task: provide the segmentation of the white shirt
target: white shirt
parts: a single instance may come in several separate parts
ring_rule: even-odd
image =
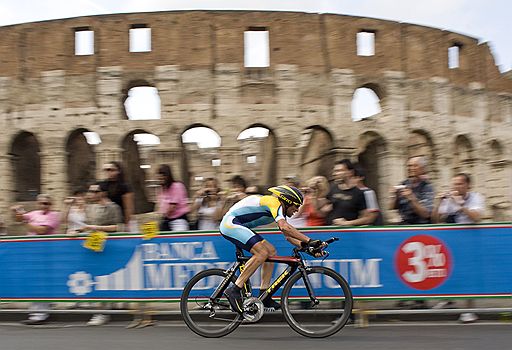
[[[462,207],[466,208],[471,211],[476,211],[483,215],[484,211],[484,198],[481,194],[474,192],[468,192],[466,196],[465,201],[461,206],[456,203],[452,198],[447,198],[443,199],[441,203],[439,208],[438,213],[444,215],[455,215],[455,223],[466,224],[470,224],[475,222],[471,218],[461,211]]]

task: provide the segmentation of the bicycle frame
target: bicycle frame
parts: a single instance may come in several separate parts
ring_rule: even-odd
[[[259,300],[263,300],[273,295],[280,287],[284,285],[289,278],[298,270],[300,271],[310,298],[314,305],[319,303],[315,296],[308,277],[307,276],[307,269],[308,269],[299,253],[295,251],[293,256],[274,256],[270,257],[265,261],[268,262],[283,263],[289,265],[271,284],[262,295],[258,297]],[[231,268],[227,270],[227,275],[219,285],[211,296],[209,300],[216,300],[220,299],[229,281],[234,279],[236,271],[238,270],[242,272],[245,265],[251,257],[245,256],[241,250],[237,249],[236,255],[237,259]],[[244,285],[244,292],[247,297],[251,296],[252,292],[250,281],[247,281]]]

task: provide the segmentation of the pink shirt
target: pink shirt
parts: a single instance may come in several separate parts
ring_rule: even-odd
[[[170,204],[176,204],[176,208],[169,218],[172,219],[178,218],[184,215],[190,211],[188,204],[188,200],[187,193],[185,186],[180,182],[173,182],[169,188],[161,190],[158,195],[159,211],[162,215],[166,216],[167,212],[169,208]]]
[[[37,226],[46,226],[50,228],[46,234],[55,234],[58,227],[60,223],[60,213],[56,211],[50,211],[45,213],[41,210],[37,210],[29,212],[23,215],[23,217],[29,224]],[[28,235],[37,235],[37,232],[28,232]]]

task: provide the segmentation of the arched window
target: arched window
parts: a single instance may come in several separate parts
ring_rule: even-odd
[[[202,181],[190,181],[197,178],[219,177],[223,161],[218,150],[221,145],[221,137],[216,131],[204,125],[197,124],[192,126],[182,133],[181,140],[184,152],[182,154],[182,176],[185,184],[191,186],[190,191],[197,190]]]
[[[36,136],[29,132],[21,132],[13,140],[10,153],[11,157],[13,173],[13,177],[15,184],[15,201],[34,201],[41,190],[41,173],[40,156],[39,157],[40,148]]]
[[[161,101],[157,89],[150,86],[141,86],[133,86],[128,90],[127,97],[124,103],[125,111],[126,115],[129,120],[153,120],[161,118]]]
[[[260,125],[254,125],[244,130],[238,135],[237,139],[240,145],[242,159],[238,160],[242,163],[242,172],[248,175],[244,176],[251,185],[274,185],[276,182],[276,158],[275,153],[276,143],[276,139],[272,131],[267,127]]]
[[[72,132],[69,136],[66,144],[67,160],[67,175],[69,187],[68,189],[70,194],[77,190],[86,190],[88,185],[95,180],[96,162],[94,149],[94,145],[101,142],[98,135],[85,129],[79,129]]]
[[[381,112],[380,100],[377,94],[371,89],[367,87],[363,87],[356,89],[354,94],[351,107],[352,109],[352,121],[358,121],[370,117],[377,114]]]
[[[196,126],[198,127],[193,127],[185,131],[182,135],[182,143],[196,144],[198,148],[217,148],[221,146],[221,138],[217,132],[210,128],[202,126]]]
[[[332,171],[332,167],[334,163],[334,155],[331,151],[333,147],[333,139],[331,134],[325,129],[319,126],[313,126],[303,131],[299,147],[303,148],[302,155],[301,173],[300,177],[304,180],[308,179],[314,176],[321,175],[329,178]]]
[[[123,164],[127,181],[133,188],[135,200],[135,213],[145,213],[153,210],[153,204],[149,200],[149,195],[147,192],[147,183],[146,179],[152,178],[157,161],[154,149],[160,142],[158,137],[143,130],[136,130],[129,133],[124,139],[122,144],[123,152]]]

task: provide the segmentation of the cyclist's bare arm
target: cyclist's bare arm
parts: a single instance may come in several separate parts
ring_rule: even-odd
[[[284,234],[286,239],[292,244],[298,247],[302,246],[301,245],[301,242],[307,242],[311,239],[310,238],[298,231],[298,230],[283,219],[282,219],[277,222],[279,228],[283,233]]]

